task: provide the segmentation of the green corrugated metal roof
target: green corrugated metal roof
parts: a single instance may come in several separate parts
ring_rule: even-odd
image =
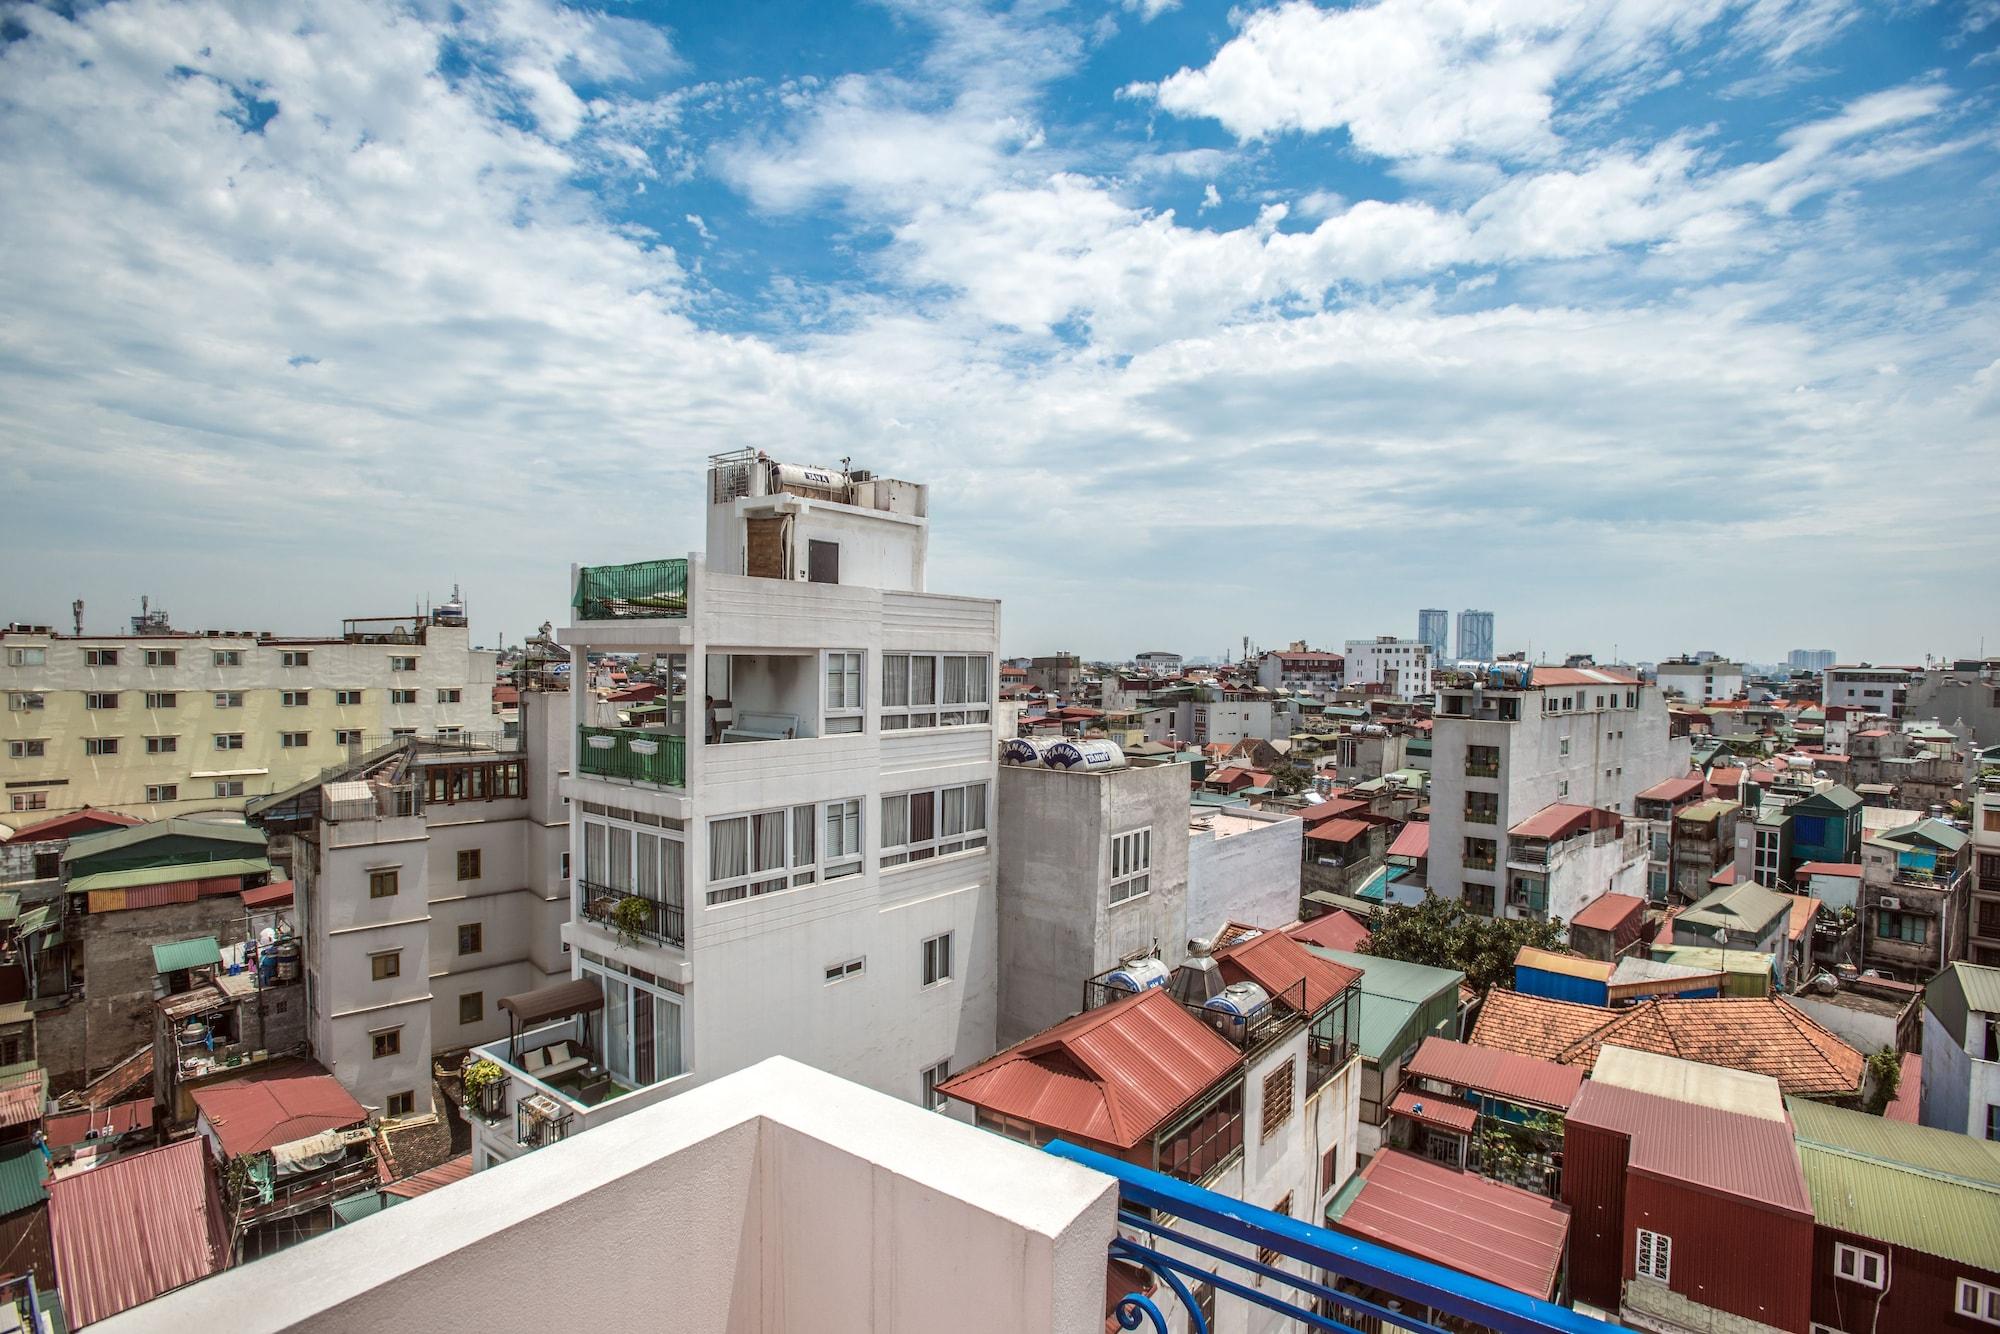
[[[65,888],[73,893],[120,888],[131,888],[189,880],[267,873],[274,869],[267,858],[257,857],[179,863],[174,865],[104,872],[73,878]]]
[[[30,909],[21,915],[17,923],[17,930],[22,935],[47,928],[55,915],[54,906],[45,904]]]
[[[1365,1060],[1380,1062],[1386,1055],[1396,1055],[1420,1042],[1423,1034],[1411,1030],[1420,1021],[1423,1008],[1447,992],[1454,1013],[1457,1005],[1457,989],[1464,976],[1459,971],[1308,945],[1314,954],[1362,971],[1360,1019],[1357,1040]]]
[[[1947,967],[1928,983],[1925,990],[1927,1007],[1957,1042],[1964,1044],[1966,1031],[1972,1013],[2000,1014],[2000,968],[1959,961]]]
[[[0,891],[0,921],[13,921],[19,916],[19,893],[14,891]]]
[[[48,1163],[40,1149],[30,1143],[0,1151],[0,1215],[10,1215],[48,1200],[46,1183],[48,1176]]]
[[[267,841],[263,830],[243,824],[230,824],[176,817],[140,825],[104,831],[70,840],[61,858],[65,863],[95,856],[171,834],[176,834],[222,841],[249,843],[262,847]]]
[[[1813,1197],[1816,1220],[1824,1226],[1910,1248],[1989,1271],[2000,1270],[2000,1144],[1788,1097],[1801,1164]]]
[[[157,973],[162,973],[219,963],[221,958],[218,942],[213,936],[155,946],[152,951]]]

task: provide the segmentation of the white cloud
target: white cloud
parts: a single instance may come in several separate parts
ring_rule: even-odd
[[[1476,154],[1518,159],[1545,156],[1556,147],[1555,92],[1565,81],[1591,84],[1614,101],[1664,74],[1660,61],[1736,7],[1727,0],[1527,0],[1499,5],[1472,0],[1392,0],[1327,10],[1301,0],[1243,15],[1238,33],[1206,64],[1126,89],[1177,115],[1216,119],[1241,140],[1345,129],[1361,152],[1391,158]],[[1755,0],[1738,28],[1740,38],[1777,62],[1823,41],[1837,31],[1849,6],[1833,0]]]

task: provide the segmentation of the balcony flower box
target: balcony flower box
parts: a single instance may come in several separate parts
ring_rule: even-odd
[[[644,739],[633,739],[628,742],[629,749],[635,754],[643,756],[652,756],[659,752],[660,746],[658,740]]]
[[[615,745],[615,738],[609,735],[595,734],[586,738],[587,745],[593,750],[609,750]]]

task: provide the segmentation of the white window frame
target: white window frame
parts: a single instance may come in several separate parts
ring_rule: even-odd
[[[177,691],[155,691],[146,693],[145,700],[145,707],[150,710],[160,710],[177,708]]]
[[[1878,1290],[1884,1289],[1886,1282],[1887,1257],[1882,1253],[1869,1250],[1844,1242],[1836,1242],[1834,1249],[1834,1270],[1838,1278]]]
[[[245,733],[223,733],[214,735],[214,748],[218,751],[240,751],[244,749]]]
[[[119,665],[120,650],[116,649],[85,649],[87,667],[113,667]]]
[[[946,1110],[950,1100],[939,1092],[939,1086],[951,1078],[950,1059],[946,1058],[920,1071],[920,1104],[928,1110],[942,1112]]]
[[[45,708],[45,696],[42,692],[28,691],[9,692],[8,701],[10,711],[39,711]]]
[[[952,958],[953,932],[947,931],[923,940],[921,944],[921,987],[928,989],[944,985],[953,980],[953,962]]]
[[[217,780],[214,785],[214,795],[218,798],[237,798],[245,796],[245,787],[243,779],[230,779],[228,780]]]
[[[41,647],[18,646],[8,648],[8,665],[12,667],[41,667],[46,665],[46,649]]]
[[[280,749],[291,749],[308,748],[310,732],[280,732]]]
[[[991,835],[990,785],[982,781],[887,794],[881,798],[882,821],[879,866],[887,868],[985,848]],[[910,837],[913,799],[927,796],[931,803],[931,836],[922,840]],[[948,807],[956,807],[961,828],[948,831]],[[902,841],[890,842],[900,828]]]
[[[859,874],[863,868],[865,848],[862,814],[863,800],[857,797],[826,802],[822,806],[822,842],[819,852],[823,877],[828,880]]]
[[[244,691],[223,691],[214,693],[213,702],[216,709],[231,709],[244,707]]]
[[[146,790],[146,802],[151,803],[178,801],[177,784],[162,784],[160,785],[147,785]]]
[[[150,668],[177,667],[177,650],[171,649],[146,649],[145,654],[145,665]]]
[[[112,711],[118,709],[120,692],[115,691],[95,692],[85,692],[84,699],[85,710],[104,711]]]
[[[242,666],[242,650],[212,650],[212,666],[219,668],[234,668]]]
[[[826,650],[821,653],[822,713],[821,735],[851,734],[864,731],[866,707],[864,653],[857,650]]]
[[[10,811],[16,813],[46,810],[48,795],[47,791],[32,791],[10,793]]]
[[[824,970],[825,985],[834,985],[865,973],[866,963],[866,956],[860,956],[833,964],[827,965]]]
[[[389,667],[392,672],[414,672],[418,670],[418,658],[413,656],[392,655],[389,659]]]
[[[1112,835],[1110,840],[1109,863],[1111,876],[1108,903],[1115,905],[1142,897],[1150,893],[1151,843],[1151,826]]]
[[[84,738],[86,749],[85,756],[98,757],[119,755],[119,737],[101,737],[93,736]]]
[[[439,704],[458,704],[463,702],[463,693],[462,688],[439,688],[436,701]]]
[[[306,707],[310,705],[310,690],[298,690],[281,692],[281,707]]]
[[[359,706],[363,701],[363,692],[359,689],[335,689],[335,706]]]
[[[991,656],[986,654],[927,652],[882,654],[882,730],[917,730],[948,726],[989,724],[991,719]],[[929,700],[919,700],[920,684],[927,686]],[[956,668],[957,687],[947,688]],[[928,675],[920,669],[927,663]],[[963,698],[947,698],[955,693]]]
[[[361,729],[336,729],[334,734],[335,744],[343,746],[359,744],[363,735]]]
[[[1672,1238],[1668,1235],[1641,1228],[1637,1230],[1635,1253],[1635,1270],[1640,1277],[1650,1278],[1663,1283],[1670,1282]]]
[[[1954,1314],[1985,1323],[2000,1325],[2000,1288],[1962,1277],[1956,1280],[1954,1296]]]
[[[173,754],[178,753],[178,735],[168,736],[150,736],[145,738],[146,753],[155,755],[162,754]]]
[[[280,665],[284,668],[301,668],[310,666],[310,652],[302,650],[283,650],[280,656]]]
[[[22,738],[8,741],[10,759],[46,758],[48,738]]]
[[[817,883],[822,877],[821,862],[824,811],[821,803],[803,803],[793,806],[715,817],[708,821],[709,865],[703,904],[714,907]],[[760,822],[778,820],[781,831],[780,861],[761,867],[754,863],[760,847]],[[717,878],[716,872],[723,841],[741,838],[743,873]],[[851,874],[845,856],[839,866],[841,875]],[[850,865],[858,872],[858,861]]]
[[[406,705],[415,705],[417,701],[417,691],[413,689],[392,688],[390,692],[390,703],[397,706]]]

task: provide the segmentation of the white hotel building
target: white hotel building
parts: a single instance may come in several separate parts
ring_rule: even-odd
[[[918,484],[781,465],[747,450],[711,460],[706,555],[576,571],[574,622],[558,636],[571,650],[573,679],[586,680],[589,653],[655,654],[684,678],[683,722],[627,726],[588,690],[570,693],[579,739],[569,779],[574,913],[563,933],[574,963],[572,985],[503,1001],[520,1033],[479,1049],[503,1065],[507,1088],[475,1135],[475,1166],[482,1167],[776,1055],[790,1056],[896,1097],[940,1106],[934,1085],[994,1050],[997,1018],[997,919],[992,848],[998,748],[993,713],[1000,604],[925,591],[926,490]]]

